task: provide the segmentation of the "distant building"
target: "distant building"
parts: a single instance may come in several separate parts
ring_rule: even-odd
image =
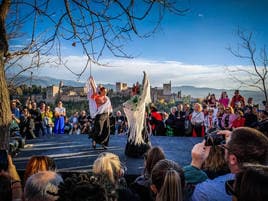
[[[171,94],[171,80],[169,83],[165,84],[163,84],[163,95],[168,96],[172,95]]]
[[[128,89],[127,83],[117,82],[116,83],[116,92],[119,92],[124,91]]]
[[[52,86],[47,87],[46,92],[46,98],[50,99],[56,97],[58,94],[59,90],[59,86],[52,85]]]
[[[163,88],[151,87],[151,96],[152,102],[156,102],[158,100],[165,100],[165,102],[169,102],[173,100],[176,101],[178,100],[178,98],[177,94],[171,92],[171,80],[169,83],[165,83],[163,84]]]

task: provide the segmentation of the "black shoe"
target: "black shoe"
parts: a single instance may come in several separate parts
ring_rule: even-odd
[[[93,139],[92,144],[93,149],[96,149],[96,143]]]

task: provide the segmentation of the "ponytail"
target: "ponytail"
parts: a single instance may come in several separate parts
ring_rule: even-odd
[[[156,201],[183,201],[183,190],[185,183],[185,179],[184,174],[182,169],[178,164],[173,161],[165,159],[157,162],[152,171],[151,178],[152,184],[156,186],[157,192]]]
[[[165,176],[164,181],[159,193],[157,194],[156,201],[181,201],[183,200],[182,191],[181,180],[180,176],[177,171],[173,169],[169,169],[166,173]]]

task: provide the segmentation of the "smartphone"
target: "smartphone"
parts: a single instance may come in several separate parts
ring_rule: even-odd
[[[8,154],[7,150],[0,150],[0,171],[7,171],[8,169]]]

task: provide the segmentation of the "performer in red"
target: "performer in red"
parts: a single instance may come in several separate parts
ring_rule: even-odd
[[[110,130],[110,124],[109,115],[112,111],[112,108],[110,100],[108,96],[106,96],[107,92],[107,91],[105,87],[100,87],[99,92],[98,94],[95,83],[93,77],[91,76],[89,80],[93,93],[90,98],[94,100],[96,103],[97,109],[92,117],[93,119],[94,117],[94,127],[92,131],[92,145],[95,150],[96,146],[96,143],[102,145],[102,146],[106,150],[109,142]]]

